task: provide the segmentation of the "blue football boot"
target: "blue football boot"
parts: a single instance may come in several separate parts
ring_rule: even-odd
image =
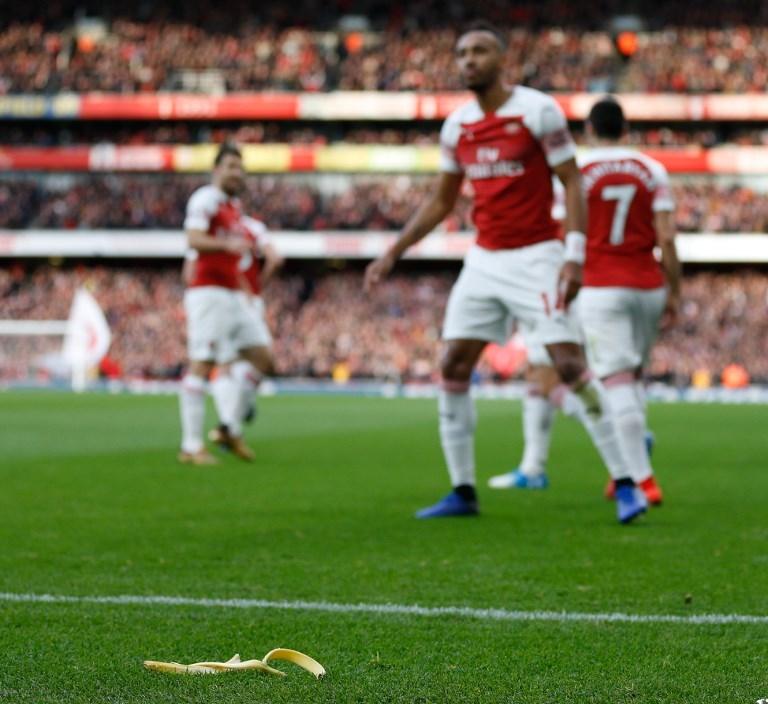
[[[647,511],[648,504],[644,494],[641,490],[634,486],[617,486],[615,494],[617,509],[617,517],[620,523],[625,524],[629,523],[639,516]]]
[[[414,515],[420,519],[479,515],[478,506],[476,501],[467,501],[455,492],[452,492],[433,505],[420,510]]]

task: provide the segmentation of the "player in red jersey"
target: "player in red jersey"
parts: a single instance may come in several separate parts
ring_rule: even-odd
[[[266,320],[262,289],[283,265],[283,259],[271,241],[266,227],[261,221],[245,216],[241,219],[246,229],[246,238],[252,247],[241,258],[239,264],[241,289],[238,296],[242,309],[241,321],[236,331],[234,345],[238,353],[238,359],[228,365],[219,366],[211,384],[211,389],[219,419],[218,427],[209,432],[209,439],[226,449],[231,449],[234,442],[236,454],[243,450],[243,446],[232,439],[241,437],[244,422],[256,415],[255,396],[264,375],[273,375],[275,367],[272,352],[272,338]],[[196,250],[188,250],[184,268],[184,279],[188,284],[193,280],[198,254]],[[264,261],[263,271],[260,263],[262,257]],[[250,458],[247,452],[245,459]]]
[[[237,382],[230,373],[228,365],[240,355],[259,368],[270,369],[271,357],[265,357],[263,346],[255,336],[243,337],[245,312],[242,297],[244,278],[241,263],[253,250],[253,237],[248,220],[243,214],[237,196],[244,186],[244,173],[241,153],[233,145],[224,145],[217,154],[211,184],[198,189],[190,198],[184,225],[190,249],[197,251],[195,264],[184,300],[188,329],[188,370],[182,381],[180,393],[182,444],[179,459],[185,463],[204,465],[216,463],[216,459],[205,449],[203,438],[206,383],[215,365],[220,365],[224,372],[219,375],[214,391],[222,422],[233,426],[226,435],[227,445],[242,459],[252,459],[253,454],[237,432],[237,418],[235,412],[240,394]]]
[[[237,396],[230,401],[226,393],[216,393],[221,379],[227,376],[220,374],[214,382],[214,397],[221,400],[216,404],[220,422],[218,427],[209,433],[209,439],[224,447],[232,447],[232,437],[241,437],[244,419],[255,414],[255,396],[263,376],[274,374],[275,366],[272,351],[272,339],[266,320],[262,290],[283,264],[283,260],[271,241],[264,223],[246,216],[244,220],[251,249],[242,256],[240,263],[242,289],[238,294],[242,310],[242,321],[236,336],[236,342],[239,358],[224,370],[234,379],[237,389]],[[262,256],[264,260],[263,271],[259,263]]]
[[[654,478],[649,457],[650,436],[647,431],[642,372],[663,315],[668,326],[676,318],[680,294],[680,266],[675,249],[674,204],[671,195],[668,175],[662,165],[639,152],[620,145],[627,128],[621,106],[611,98],[596,102],[587,120],[587,132],[593,149],[580,160],[588,206],[587,251],[583,285],[578,301],[578,317],[585,340],[590,367],[601,377],[616,417],[617,431],[633,477],[653,505],[662,502],[662,492]],[[526,451],[519,469],[491,478],[489,484],[495,488],[545,488],[548,483],[545,471],[554,407],[543,397],[534,395],[523,405]],[[534,365],[538,389],[555,385],[558,380],[542,347],[529,349],[529,363]],[[661,251],[661,265],[653,255],[656,245]],[[614,488],[610,483],[605,495],[613,498]]]
[[[453,209],[464,177],[470,179],[474,193],[473,217],[478,239],[468,254],[447,306],[443,336],[446,341],[439,405],[440,438],[454,491],[443,500],[417,513],[420,518],[477,514],[474,443],[475,411],[469,392],[471,374],[488,341],[504,342],[515,320],[529,344],[544,344],[564,383],[555,395],[574,404],[617,484],[619,521],[629,522],[646,509],[645,499],[635,487],[618,442],[602,386],[588,373],[581,348],[566,321],[565,308],[578,292],[585,249],[585,208],[574,146],[563,113],[553,98],[523,86],[506,87],[503,81],[504,40],[491,25],[478,24],[460,36],[456,49],[457,63],[464,83],[476,97],[447,117],[441,132],[441,174],[435,191],[411,218],[397,242],[366,270],[365,285],[368,290],[388,274],[405,250],[426,236]],[[552,218],[553,173],[563,182],[566,193],[566,247],[557,239],[558,225]]]
[[[580,164],[589,209],[587,253],[579,302],[579,318],[584,334],[589,365],[603,381],[616,416],[617,430],[636,483],[641,486],[652,503],[661,503],[662,494],[654,479],[645,439],[647,428],[642,369],[647,361],[661,322],[667,327],[676,320],[680,297],[680,266],[675,247],[674,205],[667,172],[659,162],[620,144],[627,129],[622,107],[610,97],[595,104],[588,117],[587,132],[594,147]],[[654,257],[654,249],[659,246],[661,263]]]

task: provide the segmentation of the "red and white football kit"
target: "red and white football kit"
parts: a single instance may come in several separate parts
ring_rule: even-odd
[[[473,220],[477,231],[476,242],[467,254],[461,274],[453,288],[447,307],[443,335],[444,339],[477,339],[504,343],[516,321],[528,345],[576,341],[562,310],[556,309],[558,276],[564,262],[563,243],[558,239],[559,225],[551,216],[553,201],[552,168],[575,157],[575,147],[569,133],[565,116],[554,99],[536,90],[516,85],[509,99],[492,114],[484,113],[475,99],[460,107],[446,119],[441,132],[441,171],[463,175],[470,181],[474,194]]]
[[[591,151],[580,162],[588,211],[587,245],[582,288],[578,300],[578,315],[584,334],[589,365],[598,376],[603,377],[640,367],[646,362],[657,333],[666,298],[665,278],[653,251],[658,241],[653,218],[656,212],[674,210],[668,175],[660,163],[634,150],[622,147],[605,147]]]
[[[221,251],[210,252],[200,251],[197,255],[192,279],[185,293],[184,302],[187,319],[188,354],[190,359],[196,361],[211,361],[221,364],[231,362],[237,355],[236,334],[241,321],[241,304],[238,294],[241,289],[240,255]],[[238,199],[231,197],[215,186],[207,185],[194,192],[188,201],[184,230],[199,230],[219,239],[247,237],[248,232]]]

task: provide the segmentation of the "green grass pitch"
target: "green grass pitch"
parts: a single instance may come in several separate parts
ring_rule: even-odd
[[[605,476],[582,430],[567,418],[556,421],[550,468],[552,487],[544,492],[494,492],[483,487],[488,477],[515,464],[520,452],[520,405],[501,401],[479,402],[478,457],[481,517],[420,522],[411,513],[446,493],[447,481],[437,439],[435,402],[317,397],[280,397],[261,400],[258,423],[247,431],[259,460],[250,466],[226,456],[217,470],[182,467],[175,462],[178,426],[175,398],[7,392],[0,396],[0,593],[84,596],[144,595],[490,608],[525,611],[648,614],[768,614],[768,439],[765,407],[653,405],[649,411],[658,442],[655,461],[668,501],[634,526],[620,527],[602,493]],[[768,623],[616,623],[501,621],[468,617],[140,604],[20,603],[0,598],[0,702],[144,702],[151,704],[186,702],[449,702],[752,703],[768,694]],[[288,664],[283,681],[256,673],[187,677],[147,672],[142,659],[194,661],[260,657],[276,646],[297,648],[317,658],[329,671],[321,682]]]

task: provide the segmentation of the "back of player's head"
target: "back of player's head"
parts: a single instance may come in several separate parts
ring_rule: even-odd
[[[230,142],[225,142],[220,147],[214,161],[214,166],[219,166],[226,156],[235,156],[242,159],[242,153],[236,145]]]
[[[620,139],[624,133],[626,128],[626,122],[622,107],[613,97],[607,96],[594,104],[587,119],[597,137],[603,139]]]
[[[479,19],[471,22],[462,29],[460,36],[463,36],[471,32],[480,32],[487,33],[493,36],[499,46],[500,51],[503,53],[507,50],[507,40],[504,34],[500,31],[496,25],[486,20]]]

